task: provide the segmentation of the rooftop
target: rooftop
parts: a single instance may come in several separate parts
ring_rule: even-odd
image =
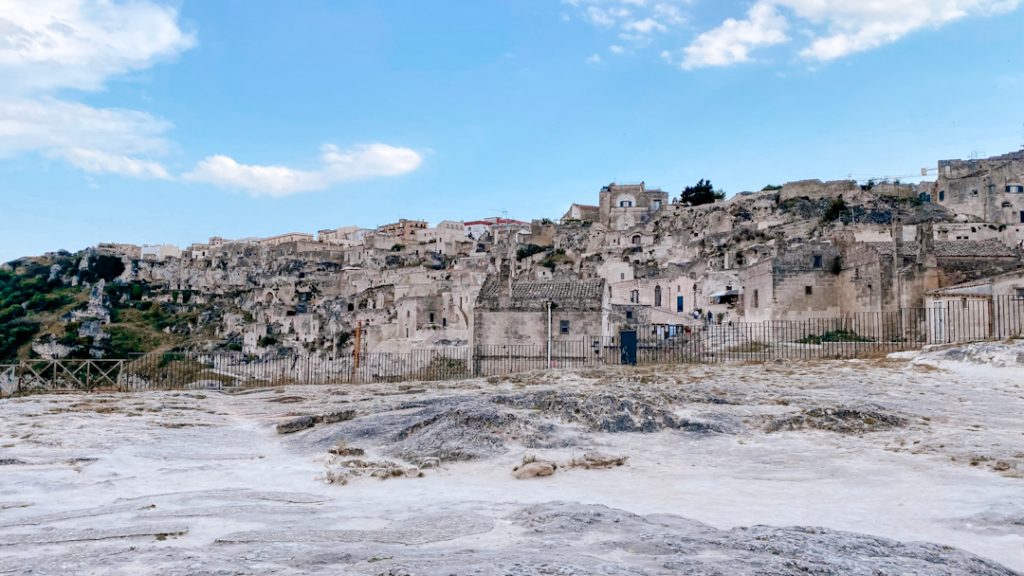
[[[511,307],[519,309],[543,309],[549,301],[560,307],[581,310],[601,310],[605,283],[603,279],[591,280],[551,281],[513,281],[511,293]],[[500,301],[509,294],[508,282],[493,276],[485,284],[480,293],[480,301],[487,303],[490,309],[500,309]]]

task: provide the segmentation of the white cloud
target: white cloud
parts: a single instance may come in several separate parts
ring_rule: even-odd
[[[608,50],[614,54],[622,54],[625,52],[625,48],[623,46],[619,45],[611,45]]]
[[[937,28],[953,21],[972,16],[984,16],[1012,11],[1020,5],[1019,0],[758,0],[751,9],[746,20],[728,19],[718,27],[700,35],[684,51],[683,68],[690,69],[708,66],[724,66],[751,61],[750,52],[755,49],[786,42],[787,16],[799,22],[810,36],[810,44],[798,51],[801,58],[819,62],[826,62],[895,42],[915,31],[925,28]]]
[[[787,22],[770,3],[760,2],[751,7],[746,20],[728,19],[717,28],[699,35],[684,51],[684,58],[681,66],[686,70],[712,66],[725,66],[750,60],[749,52],[755,48],[783,43],[788,40],[786,32],[788,26]]]
[[[7,155],[24,152],[36,152],[64,160],[81,169],[93,173],[109,173],[142,178],[169,178],[167,171],[150,157],[166,153],[171,146],[164,136],[171,124],[143,112],[117,109],[98,109],[52,96],[59,89],[100,90],[110,77],[150,67],[157,61],[173,57],[195,45],[195,37],[178,27],[176,10],[144,0],[117,2],[106,0],[4,0],[0,5],[0,120],[0,154]]]
[[[61,155],[74,166],[91,173],[111,173],[130,177],[160,179],[169,179],[170,175],[164,167],[158,163],[92,149],[71,148],[59,151]]]
[[[592,24],[603,27],[610,27],[615,25],[616,21],[614,15],[606,9],[595,6],[589,6],[586,11],[586,15],[588,19]]]
[[[148,68],[195,46],[195,35],[180,28],[177,10],[148,0],[0,0],[0,157],[32,152],[59,159],[90,174],[113,174],[134,178],[171,179],[169,171],[157,160],[175,148],[166,135],[172,128],[171,123],[138,110],[101,109],[55,97],[57,90],[101,90],[110,78]],[[325,188],[338,182],[402,174],[417,169],[423,159],[416,151],[374,143],[345,150],[326,145],[322,150],[319,170],[299,170],[281,166],[254,166],[241,164],[224,155],[211,156],[199,163],[188,179],[243,188],[255,193],[278,195]]]
[[[195,36],[178,27],[176,9],[147,1],[115,2],[103,0],[4,0],[0,13],[0,69],[6,75],[3,90],[44,91],[60,88],[99,90],[108,78],[131,71],[149,68],[158,60],[173,57],[195,45]]]
[[[118,109],[100,109],[43,96],[36,99],[22,99],[0,100],[0,156],[11,156],[26,152],[38,152],[50,157],[62,158],[81,169],[95,173],[107,172],[135,177],[168,178],[167,171],[147,157],[164,155],[171,147],[164,134],[172,127],[169,122],[139,111]]]
[[[872,49],[894,42],[917,30],[930,27],[937,28],[953,21],[972,16],[983,16],[1010,11],[1018,7],[1020,0],[889,0],[885,2],[869,2],[849,0],[772,0],[788,8],[799,18],[824,28],[800,54],[804,58],[819,61],[829,61],[854,53]]]
[[[662,32],[667,31],[667,26],[652,18],[648,17],[641,20],[636,20],[625,23],[622,27],[625,31],[641,34],[649,34],[655,31]]]
[[[691,4],[692,0],[662,0],[657,2],[650,0],[563,0],[563,3],[573,7],[581,12],[584,20],[600,28],[616,30],[619,38],[638,47],[650,44],[652,34],[667,32],[674,27],[681,27],[687,20],[679,6]]]
[[[396,176],[415,171],[422,164],[422,156],[414,150],[381,144],[362,145],[343,150],[329,144],[321,148],[320,167],[315,170],[306,170],[274,165],[252,165],[242,164],[227,156],[219,155],[208,157],[201,161],[192,172],[183,176],[187,180],[243,189],[254,195],[280,197],[302,192],[325,189],[335,184],[378,177]]]
[[[681,25],[686,23],[687,19],[677,5],[663,3],[657,3],[653,8],[655,18],[669,25]]]
[[[730,18],[686,41],[692,23],[688,13],[695,0],[563,0],[564,4],[580,12],[585,21],[616,34],[618,41],[633,52],[655,43],[662,58],[685,69],[728,66],[755,60],[757,50],[792,43],[793,55],[806,62],[826,62],[893,43],[918,30],[939,28],[960,19],[1004,14],[1020,7],[1024,0],[752,0],[746,16]],[[670,40],[686,46],[681,50],[671,50],[664,44]],[[791,41],[789,30],[800,31],[793,38],[807,38],[802,45]]]
[[[602,59],[600,55],[595,53],[590,55],[590,56],[586,58],[585,63],[589,65],[597,65],[602,63]]]

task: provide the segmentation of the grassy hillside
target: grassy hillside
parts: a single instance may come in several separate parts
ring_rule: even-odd
[[[191,320],[144,299],[149,295],[148,288],[141,284],[122,284],[114,281],[124,270],[124,265],[119,258],[104,255],[60,253],[44,257],[15,260],[0,269],[0,362],[9,362],[34,357],[30,344],[39,337],[71,348],[70,358],[88,358],[98,356],[109,358],[123,358],[172,346],[181,339],[164,331]],[[110,305],[110,323],[101,327],[107,338],[81,334],[82,322],[69,320],[69,312],[86,307],[89,299],[90,286],[101,280],[108,282],[104,294]]]

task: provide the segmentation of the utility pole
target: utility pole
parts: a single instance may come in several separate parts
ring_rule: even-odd
[[[353,363],[353,378],[354,378],[359,368],[360,362],[362,328],[362,321],[360,320],[357,324],[354,338]]]
[[[548,318],[547,335],[547,368],[551,369],[552,367],[552,303],[549,299],[547,303],[547,314]]]

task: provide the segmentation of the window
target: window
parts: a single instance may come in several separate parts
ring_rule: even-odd
[[[442,318],[442,325],[443,327],[447,327],[448,324],[447,319],[448,318]]]
[[[639,235],[634,235],[632,238],[632,244],[637,246],[641,245],[642,241],[642,237]]]
[[[625,316],[627,320],[632,320],[633,318],[633,312],[632,310],[628,310],[625,312]]]
[[[620,280],[624,280],[625,273],[624,275],[624,273],[620,273]]]
[[[813,258],[813,267],[816,268],[821,268],[822,266],[822,256],[820,255],[814,255]]]
[[[813,287],[808,285],[809,286],[805,286],[805,295],[813,295]]]
[[[1006,193],[1024,193],[1024,185],[1015,184],[1011,185],[1006,185]]]
[[[429,321],[432,325],[434,323],[435,319],[435,314],[434,312],[430,312],[429,315]]]
[[[1020,222],[1023,223],[1024,223],[1024,211],[1023,209],[1020,213]]]
[[[619,206],[621,208],[630,208],[633,206],[633,202],[628,200],[624,200],[620,201]]]
[[[860,268],[858,267],[856,268],[855,269],[855,279],[860,279]]]
[[[559,330],[562,335],[569,334],[570,330],[570,320],[561,320],[559,323]]]
[[[654,307],[662,307],[662,290],[660,285],[655,287],[654,300]]]
[[[1015,296],[1017,300],[1024,300],[1024,288],[1018,287],[1019,288],[1015,288]]]
[[[756,288],[753,292],[753,301],[752,305],[754,309],[759,307],[759,292]]]
[[[661,209],[661,200],[654,200],[652,204],[655,211],[657,211]]]
[[[941,202],[945,200],[945,191],[940,191],[939,194],[939,201]]]
[[[968,302],[967,298],[962,298],[961,300],[962,304],[962,308],[966,309],[967,307],[968,309]]]
[[[977,189],[973,189],[972,191],[972,195],[975,196],[979,195],[978,194],[978,190]]]

